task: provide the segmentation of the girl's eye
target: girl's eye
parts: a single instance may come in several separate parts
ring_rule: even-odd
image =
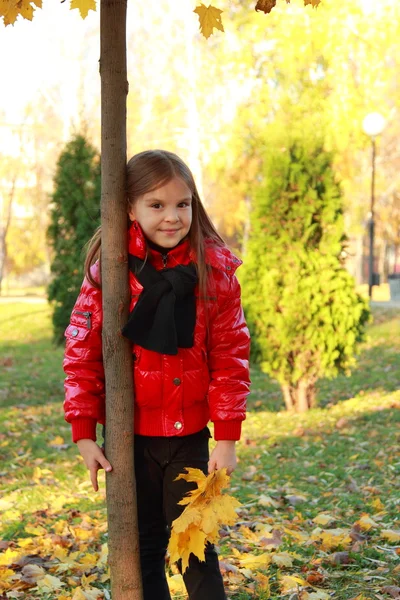
[[[150,206],[153,208],[159,209],[157,208],[161,207],[161,204],[159,203],[155,203]]]
[[[187,207],[191,205],[187,202],[183,202],[179,204],[179,207]]]

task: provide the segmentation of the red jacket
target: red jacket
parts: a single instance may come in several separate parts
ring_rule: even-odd
[[[219,247],[210,240],[206,242],[206,261],[212,268],[214,286],[206,300],[201,299],[196,287],[196,311],[195,342],[192,348],[178,348],[178,355],[164,355],[133,344],[134,398],[134,433],[150,436],[167,436],[188,435],[199,431],[206,426],[210,418],[214,423],[215,440],[236,440],[240,438],[241,423],[245,418],[245,406],[250,384],[248,363],[250,339],[240,302],[240,287],[234,272],[241,263],[226,247]],[[65,333],[67,339],[63,366],[67,376],[65,380],[65,419],[72,424],[73,441],[88,438],[96,440],[96,423],[105,424],[104,372],[102,358],[102,310],[101,289],[96,288],[85,278]],[[194,259],[188,241],[184,242],[167,253],[167,266],[160,252],[150,249],[150,262],[158,269],[189,264]],[[134,221],[129,234],[129,252],[143,259],[146,253],[146,243],[139,225]],[[130,310],[134,307],[143,288],[134,275],[130,272],[131,305]],[[91,270],[95,280],[99,276],[97,262]],[[205,304],[208,312],[208,331],[206,321]]]

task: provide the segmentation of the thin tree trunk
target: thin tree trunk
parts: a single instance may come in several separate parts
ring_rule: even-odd
[[[294,407],[294,401],[292,395],[292,390],[290,385],[288,384],[283,384],[281,387],[283,394],[286,407],[287,411],[293,411]]]
[[[308,411],[309,407],[307,396],[307,384],[306,380],[299,380],[297,387],[297,400],[296,411],[299,413],[303,413]]]
[[[101,272],[103,296],[103,353],[106,383],[106,454],[114,470],[106,475],[107,495],[109,561],[111,573],[111,592],[113,600],[143,600],[140,568],[133,444],[133,396],[132,361],[130,345],[119,333],[127,318],[129,306],[127,251],[127,219],[125,194],[126,140],[126,99],[128,88],[126,62],[126,0],[101,0],[100,17],[101,58],[100,56],[102,132],[101,171],[102,181],[101,215],[102,223],[102,268]]]
[[[0,238],[0,294],[1,296],[2,284],[5,272],[6,263],[8,254],[7,241],[7,234],[11,223],[12,211],[13,202],[15,194],[15,189],[17,176],[15,175],[12,181],[11,189],[9,195],[9,200],[8,205],[6,210],[5,221],[4,225],[1,229]]]

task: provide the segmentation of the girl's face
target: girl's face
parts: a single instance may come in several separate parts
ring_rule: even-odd
[[[128,212],[130,219],[138,222],[147,238],[153,243],[166,248],[173,248],[188,234],[192,220],[192,193],[184,181],[178,177],[174,177],[166,184],[137,198],[133,206]]]

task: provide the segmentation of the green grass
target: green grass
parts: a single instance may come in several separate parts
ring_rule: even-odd
[[[285,413],[279,386],[258,370],[251,371],[253,383],[248,415],[238,447],[239,465],[233,476],[231,490],[242,503],[237,525],[225,528],[220,547],[221,558],[233,568],[224,573],[229,597],[238,600],[290,597],[308,599],[330,597],[341,600],[391,598],[384,586],[397,585],[400,578],[400,535],[391,542],[382,535],[383,530],[400,531],[400,481],[400,311],[376,309],[368,340],[363,346],[357,367],[350,376],[318,382],[319,407],[302,416]],[[89,595],[93,589],[107,589],[106,564],[100,553],[106,538],[106,520],[103,482],[99,495],[92,491],[84,465],[70,439],[70,426],[64,422],[62,408],[63,394],[62,349],[52,346],[49,309],[46,303],[4,302],[0,306],[0,598],[14,597],[1,594],[20,591],[23,600],[59,598],[71,600],[79,587]],[[21,579],[23,560],[34,562],[65,585],[59,589],[34,588]],[[244,568],[245,558],[265,554],[274,559],[270,566]],[[265,539],[274,535],[273,530],[280,532],[282,543],[277,548],[265,547]],[[322,513],[330,514],[332,522],[320,527],[312,520]],[[288,576],[298,576],[303,591],[300,596],[291,585]],[[282,552],[292,558],[286,566],[275,564]],[[348,552],[344,564],[335,562],[336,552]],[[346,541],[346,531],[354,538]],[[269,593],[264,578],[269,577]]]

